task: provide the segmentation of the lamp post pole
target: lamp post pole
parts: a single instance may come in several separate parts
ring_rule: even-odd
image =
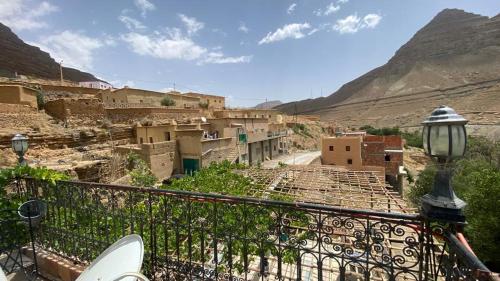
[[[455,159],[464,155],[466,146],[466,136],[465,125],[468,121],[455,112],[452,108],[445,106],[441,106],[432,112],[430,116],[423,122],[424,127],[423,132],[423,143],[426,154],[437,160],[438,170],[436,174],[432,191],[422,197],[421,213],[424,217],[437,220],[458,223],[462,223],[466,221],[462,211],[466,203],[455,195],[451,182],[452,168],[452,161]]]

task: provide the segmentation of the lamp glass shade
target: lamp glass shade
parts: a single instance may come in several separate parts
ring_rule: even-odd
[[[451,156],[454,157],[459,157],[464,155],[466,146],[466,137],[465,126],[461,125],[450,125],[451,129],[452,147],[452,151]]]
[[[436,124],[435,126],[430,126],[429,131],[430,129],[429,141],[430,151],[430,155],[440,157],[448,157],[449,153],[449,142],[450,144],[448,129],[448,125],[440,125]]]
[[[20,140],[13,140],[12,143],[12,147],[15,152],[19,154],[24,154],[28,149],[28,144],[27,140],[23,139],[18,139]]]
[[[428,128],[430,128],[426,125],[424,125],[422,134],[423,146],[424,150],[426,154],[429,154],[428,139]]]

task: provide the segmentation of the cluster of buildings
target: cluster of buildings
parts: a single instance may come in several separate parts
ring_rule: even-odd
[[[289,144],[288,136],[290,126],[276,110],[254,109],[227,109],[225,105],[225,97],[201,93],[159,92],[125,87],[121,89],[114,89],[98,84],[87,87],[63,86],[41,86],[44,93],[74,93],[69,96],[53,95],[45,101],[44,107],[46,113],[57,119],[75,125],[88,123],[96,126],[96,120],[107,120],[114,124],[126,124],[133,128],[134,134],[129,142],[115,147],[115,152],[125,155],[132,152],[143,158],[150,166],[154,174],[161,179],[167,178],[174,174],[191,173],[212,163],[227,160],[251,165],[274,159],[279,155],[287,152]],[[322,137],[321,142],[321,161],[323,165],[333,165],[354,171],[375,171],[394,187],[401,188],[405,172],[403,164],[403,141],[400,136],[376,136],[368,135],[364,132],[337,132],[334,137]],[[21,104],[36,108],[38,89],[20,85],[0,85],[0,103]],[[300,116],[315,120],[317,116]],[[164,99],[170,100],[167,106]]]
[[[0,85],[0,102],[21,104],[36,108],[38,90],[47,94],[44,104],[45,113],[71,127],[95,127],[107,120],[113,124],[133,127],[134,134],[130,141],[114,146],[114,153],[126,155],[132,152],[140,156],[151,168],[153,173],[160,179],[165,179],[174,174],[192,173],[214,162],[229,161],[254,165],[274,158],[288,151],[288,130],[282,116],[275,110],[253,109],[226,109],[225,97],[201,93],[159,92],[126,87],[121,89],[103,88],[98,85],[94,87],[88,87],[41,85],[41,89],[35,89],[25,85]],[[165,99],[169,101],[166,106]]]
[[[322,138],[321,143],[321,156],[322,164],[329,165],[333,165],[345,167],[350,170],[361,171],[376,171],[385,177],[385,181],[400,190],[402,189],[403,179],[406,174],[403,163],[403,139],[398,135],[383,136],[369,135],[365,132],[352,132],[346,133],[338,132],[335,136]]]

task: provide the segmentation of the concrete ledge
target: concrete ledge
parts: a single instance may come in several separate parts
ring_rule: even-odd
[[[51,280],[72,281],[76,280],[85,268],[85,266],[76,264],[74,262],[39,248],[37,248],[36,251],[38,270],[43,276],[50,277]],[[31,248],[24,247],[23,250],[24,255],[28,256],[29,258],[33,259],[33,252]]]

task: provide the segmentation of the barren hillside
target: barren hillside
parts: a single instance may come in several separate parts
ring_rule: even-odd
[[[17,74],[41,78],[52,79],[60,79],[60,68],[58,63],[47,53],[34,46],[27,44],[20,39],[17,35],[12,32],[10,28],[0,23],[0,76],[12,77],[17,71]],[[84,81],[99,80],[94,75],[71,68],[63,67],[64,79],[77,82]]]
[[[400,97],[416,97],[413,102],[406,101],[407,108],[404,112],[393,114],[390,119],[395,120],[403,114],[411,114],[412,110],[423,109],[420,102],[428,97],[426,93],[432,96],[447,94],[446,99],[433,99],[436,103],[428,106],[436,106],[445,101],[468,110],[466,102],[475,101],[470,95],[475,95],[478,90],[482,91],[483,97],[470,111],[479,110],[481,105],[485,105],[493,112],[498,112],[500,101],[496,80],[500,78],[500,15],[491,18],[453,9],[446,9],[441,12],[429,23],[420,30],[404,45],[396,53],[387,63],[342,86],[338,91],[327,97],[297,102],[298,113],[319,113],[323,119],[330,120],[334,117],[336,121],[350,120],[346,114],[340,113],[346,104],[364,103],[364,109],[369,110],[372,103],[376,103],[378,107],[398,101]],[[358,120],[357,124],[371,123],[372,119],[380,119],[382,111],[373,115],[363,112],[364,117],[356,116]],[[291,114],[294,110],[294,103],[288,103],[275,107],[280,110]],[[421,121],[407,117],[401,125],[412,125]],[[493,93],[483,94],[487,87],[492,89]],[[493,123],[498,123],[498,115],[494,115]],[[343,110],[354,116],[352,110]],[[454,97],[453,93],[462,93]],[[463,95],[470,97],[468,101]],[[449,90],[460,88],[464,90]]]

